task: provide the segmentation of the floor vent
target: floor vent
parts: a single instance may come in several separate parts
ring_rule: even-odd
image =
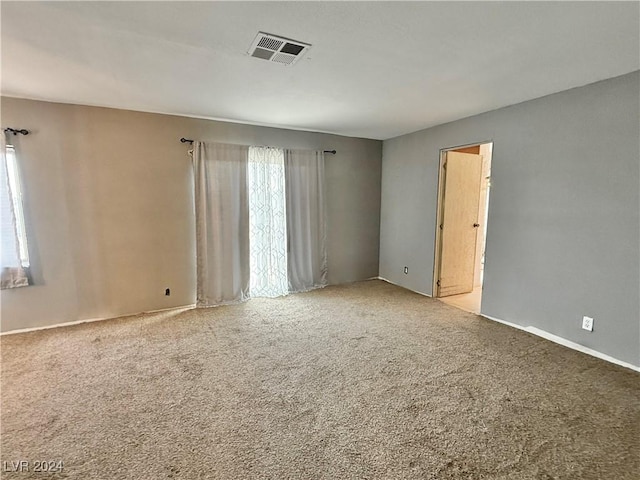
[[[301,42],[269,34],[260,31],[252,43],[248,53],[253,57],[284,65],[292,65],[302,58],[311,45]]]

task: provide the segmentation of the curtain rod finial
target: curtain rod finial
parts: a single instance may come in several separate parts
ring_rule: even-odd
[[[8,127],[10,128],[5,128],[4,131],[6,133],[12,133],[15,135],[21,134],[24,135],[28,135],[30,132],[28,130],[24,129],[16,129],[12,128]]]

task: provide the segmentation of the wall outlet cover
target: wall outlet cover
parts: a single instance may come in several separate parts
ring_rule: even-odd
[[[594,319],[590,317],[584,316],[583,317],[582,324],[582,328],[589,331],[593,331],[593,327]]]

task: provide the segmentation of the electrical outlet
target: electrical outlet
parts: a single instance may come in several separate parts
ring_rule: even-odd
[[[171,292],[170,293],[170,288],[166,288],[165,291],[165,296],[170,296]]]
[[[589,331],[593,331],[593,327],[594,319],[590,317],[586,316],[583,316],[582,323],[582,328]]]
[[[408,274],[408,268],[406,265],[404,268],[404,274]]]

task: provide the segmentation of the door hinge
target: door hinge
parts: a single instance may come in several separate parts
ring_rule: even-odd
[[[443,224],[440,224],[439,227],[442,231],[443,228]]]
[[[437,282],[437,286],[440,287],[441,286],[441,282],[439,279]]]
[[[443,167],[443,169],[446,169],[447,165],[447,162],[444,162]]]

